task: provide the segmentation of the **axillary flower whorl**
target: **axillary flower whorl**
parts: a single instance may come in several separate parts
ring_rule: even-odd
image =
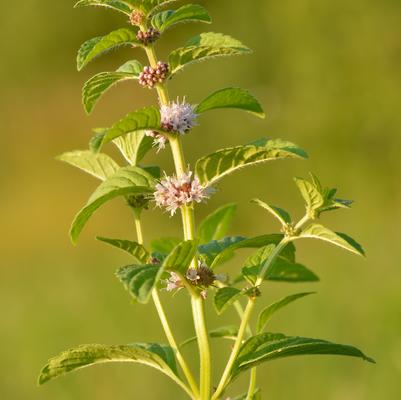
[[[185,98],[181,103],[177,98],[177,102],[171,102],[167,105],[162,105],[160,110],[161,116],[161,124],[163,129],[167,131],[172,132],[178,133],[184,135],[195,126],[197,125],[197,120],[198,114],[195,113],[194,108],[191,104],[185,102]]]
[[[160,36],[160,32],[153,28],[151,28],[146,31],[139,30],[136,36],[139,42],[140,41],[145,46],[158,40]]]
[[[145,135],[149,137],[153,138],[153,146],[157,148],[157,152],[159,152],[161,150],[165,149],[166,145],[168,140],[166,136],[156,131],[148,130],[146,132],[145,130]]]
[[[169,68],[168,64],[162,62],[160,60],[154,68],[150,66],[145,66],[143,70],[139,76],[139,84],[145,87],[153,88],[157,83],[163,83],[169,75]]]
[[[194,176],[192,172],[188,172],[177,177],[175,176],[166,176],[156,186],[156,191],[154,194],[155,202],[158,207],[167,209],[171,215],[174,215],[178,209],[184,205],[195,203],[199,203],[209,198],[212,193],[210,189],[203,187],[199,181],[198,177]]]

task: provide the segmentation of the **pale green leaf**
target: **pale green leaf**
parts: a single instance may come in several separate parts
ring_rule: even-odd
[[[163,268],[180,273],[184,275],[189,267],[191,263],[194,258],[197,251],[197,241],[193,240],[188,240],[180,243],[170,252],[163,262]]]
[[[116,272],[117,277],[124,285],[133,298],[140,303],[145,304],[149,301],[153,290],[160,279],[164,269],[159,265],[147,264],[145,265],[130,265],[119,268]]]
[[[270,212],[274,217],[278,219],[280,223],[284,226],[285,226],[292,223],[291,217],[288,212],[278,207],[270,205],[264,202],[259,199],[255,199],[251,201],[256,204]]]
[[[169,346],[157,344],[141,344],[119,345],[107,345],[91,344],[89,345],[82,345],[74,349],[68,350],[49,360],[48,364],[43,368],[39,377],[39,384],[41,385],[53,379],[79,369],[99,364],[118,362],[130,362],[142,364],[152,367],[160,371],[176,381],[178,376],[174,352]]]
[[[78,70],[82,70],[87,64],[95,58],[106,52],[121,46],[128,45],[134,45],[141,46],[136,37],[136,32],[127,28],[123,28],[112,32],[104,36],[91,39],[85,42],[78,51],[77,62],[77,66]]]
[[[259,333],[263,331],[270,320],[274,314],[282,308],[286,306],[299,299],[312,294],[315,294],[315,292],[302,292],[304,293],[299,293],[287,296],[274,303],[271,304],[262,310],[259,315],[258,318],[256,331]]]
[[[307,206],[307,209],[312,211],[316,210],[324,204],[324,198],[321,192],[315,185],[306,180],[302,178],[295,178],[295,182],[299,189],[301,194],[305,201]]]
[[[305,158],[306,156],[303,150],[291,143],[278,140],[263,141],[264,145],[246,145],[223,149],[199,159],[196,164],[195,171],[202,184],[206,186],[210,186],[215,184],[224,177],[242,168],[263,163],[270,161],[289,158]]]
[[[224,287],[219,289],[218,289],[214,297],[214,304],[216,311],[219,315],[221,314],[240,297],[244,294],[241,290],[233,287]]]
[[[149,262],[150,258],[149,252],[145,249],[143,245],[133,241],[117,239],[113,239],[102,237],[97,237],[97,240],[101,241],[124,251],[132,256],[140,262],[145,264]]]
[[[145,134],[145,131],[136,131],[117,138],[113,141],[129,164],[133,165],[137,165],[145,156],[153,146],[153,139]]]
[[[249,339],[242,345],[232,370],[232,377],[236,376],[241,372],[254,367],[264,362],[287,357],[299,355],[339,355],[357,357],[369,362],[375,362],[358,349],[352,346],[333,343],[325,340],[297,337],[288,337],[282,334],[267,333],[263,333]]]
[[[359,255],[364,256],[365,254],[364,250],[361,245],[351,238],[344,233],[334,232],[327,228],[319,224],[312,224],[305,228],[299,236],[293,239],[304,238],[310,238],[319,239],[325,241]]]
[[[196,107],[195,112],[200,114],[210,110],[217,109],[231,108],[243,110],[251,113],[261,118],[265,118],[265,114],[258,100],[250,93],[246,90],[238,88],[224,88],[212,94],[205,99]]]
[[[87,113],[91,113],[96,104],[103,94],[116,84],[125,81],[138,79],[140,73],[143,67],[138,61],[133,60],[126,63],[115,72],[103,72],[96,75],[89,79],[84,85],[82,93],[82,98],[85,109]]]
[[[114,0],[81,0],[76,3],[74,7],[91,6],[99,6],[112,9],[123,13],[129,16],[132,10],[131,9],[128,5],[126,1]]]
[[[211,19],[209,15],[207,10],[203,7],[199,5],[192,4],[188,4],[183,6],[176,10],[169,10],[161,12],[153,16],[151,23],[154,28],[161,32],[166,30],[179,23],[198,22],[211,23]]]
[[[223,34],[209,32],[211,33],[203,33],[191,39],[186,45],[187,46],[175,50],[170,54],[169,59],[170,70],[172,74],[176,73],[189,64],[205,60],[216,57],[246,54],[251,53],[250,49],[237,40]]]
[[[97,209],[110,200],[119,196],[124,196],[130,194],[149,194],[154,190],[155,180],[152,176],[142,169],[134,166],[121,168],[117,173],[103,182],[95,191],[89,199],[85,207],[78,213],[73,222],[70,233],[73,242],[75,244],[82,230],[91,216],[95,213]]]
[[[82,170],[88,173],[101,180],[105,180],[115,174],[120,168],[116,162],[112,158],[105,154],[99,153],[95,155],[92,151],[86,150],[88,151],[74,151],[65,153],[57,157],[58,160],[65,162]]]
[[[132,6],[132,8],[138,9],[142,11],[146,14],[148,15],[154,13],[159,9],[171,3],[173,3],[177,1],[178,0],[124,0],[126,3]]]
[[[223,238],[227,233],[235,215],[237,207],[236,203],[230,203],[219,208],[209,215],[203,220],[199,226],[198,231],[198,236],[200,239],[200,243],[204,244],[213,240],[219,240]]]

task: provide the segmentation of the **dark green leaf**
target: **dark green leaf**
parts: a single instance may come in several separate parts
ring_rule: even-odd
[[[141,168],[131,166],[129,167],[121,168],[117,173],[102,183],[95,191],[89,199],[85,207],[78,213],[73,222],[70,233],[73,243],[76,243],[80,233],[90,218],[97,209],[110,200],[116,197],[131,194],[149,194],[154,190],[155,182],[154,178]]]
[[[90,344],[92,345],[83,345],[71,350],[66,351],[55,357],[49,360],[48,364],[42,369],[39,379],[39,384],[41,385],[53,379],[79,369],[93,365],[114,362],[131,362],[143,364],[155,368],[175,380],[177,380],[177,369],[173,350],[168,346],[157,344],[108,345]]]
[[[210,23],[211,19],[206,9],[200,5],[188,4],[190,5],[185,5],[175,11],[171,10],[164,11],[157,14],[153,16],[151,23],[154,28],[162,32],[175,25],[179,23],[194,22],[199,22]]]
[[[257,328],[256,330],[258,334],[263,331],[275,312],[295,301],[300,298],[316,293],[314,292],[302,292],[304,293],[299,293],[287,296],[274,303],[271,304],[262,310],[258,317]]]
[[[181,240],[178,238],[159,238],[161,239],[156,239],[151,242],[151,248],[152,252],[156,252],[162,254],[166,256],[173,251],[173,249],[181,243]]]
[[[88,173],[101,180],[105,180],[109,178],[115,174],[120,168],[116,162],[112,158],[105,154],[96,154],[91,151],[87,150],[88,151],[74,151],[65,153],[57,157],[58,160],[65,162],[82,170]]]
[[[259,117],[264,118],[265,114],[260,104],[256,98],[246,90],[238,88],[224,88],[212,94],[204,100],[196,107],[195,112],[200,113],[215,109],[229,108],[240,109],[251,113]]]
[[[203,220],[199,226],[198,231],[198,235],[200,239],[200,243],[203,244],[209,242],[213,240],[218,240],[223,238],[228,232],[228,231],[236,212],[237,206],[235,203],[230,203],[219,208],[209,215]]]
[[[187,240],[189,241],[184,241],[177,245],[169,254],[166,258],[163,263],[163,268],[180,273],[184,275],[189,267],[191,263],[194,258],[197,251],[197,241],[193,240]]]
[[[104,36],[91,39],[85,42],[78,51],[77,62],[77,66],[78,70],[82,70],[87,64],[95,58],[108,51],[124,45],[140,45],[136,37],[136,32],[126,28],[123,28],[112,32]]]
[[[214,297],[214,304],[216,311],[219,315],[221,314],[240,297],[243,293],[242,291],[236,288],[232,287],[225,287],[218,289]]]
[[[303,150],[291,143],[277,140],[264,141],[264,145],[246,145],[223,149],[202,158],[197,161],[195,169],[198,177],[203,185],[210,186],[215,184],[224,177],[244,167],[258,164],[280,159],[291,158],[305,158],[305,154]]]
[[[140,263],[144,263],[144,264],[148,263],[150,259],[150,255],[148,251],[144,247],[144,246],[138,243],[133,241],[116,239],[112,239],[101,237],[97,237],[97,240],[101,241],[110,245],[118,248],[126,252],[137,259]]]

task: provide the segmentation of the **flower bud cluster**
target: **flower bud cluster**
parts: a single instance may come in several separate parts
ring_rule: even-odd
[[[136,36],[139,42],[140,41],[145,46],[158,40],[160,36],[160,31],[157,30],[153,28],[148,29],[150,30],[144,31],[140,30],[138,31]]]
[[[139,10],[135,10],[131,13],[129,22],[133,25],[135,26],[139,26],[143,23],[145,18],[145,14],[141,11]]]
[[[169,72],[169,68],[168,64],[159,61],[155,67],[145,66],[143,70],[139,76],[139,84],[145,87],[153,88],[157,83],[163,83],[168,76]]]

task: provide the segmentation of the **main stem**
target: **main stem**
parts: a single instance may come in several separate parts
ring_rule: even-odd
[[[202,298],[199,294],[192,292],[191,297],[192,310],[195,329],[198,340],[198,344],[200,357],[200,400],[209,400],[211,392],[211,358],[209,338],[206,324],[205,315],[204,302]],[[170,134],[169,141],[174,161],[175,169],[178,176],[186,172],[187,168],[184,155],[180,136],[176,134]],[[195,232],[195,223],[194,212],[191,207],[184,206],[181,211],[184,235],[186,240],[194,240],[196,235]],[[157,84],[156,87],[158,94],[161,105],[169,105],[169,97],[168,92],[164,84]],[[151,66],[155,67],[157,63],[157,57],[153,46],[146,46],[145,49]],[[193,267],[197,268],[197,261],[195,258],[192,262]]]
[[[176,341],[173,333],[170,327],[166,314],[162,305],[157,289],[155,288],[152,292],[152,298],[160,320],[166,336],[171,348],[173,349],[176,355],[178,363],[181,367],[191,389],[195,398],[199,398],[199,390],[196,382],[191,372],[189,367],[180,351]],[[142,225],[140,215],[140,211],[134,210],[135,225],[136,229],[137,236],[137,240],[139,244],[143,245],[144,242],[143,237]]]

